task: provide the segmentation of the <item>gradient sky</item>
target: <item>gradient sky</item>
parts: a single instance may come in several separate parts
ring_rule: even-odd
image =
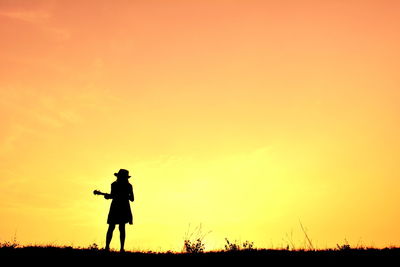
[[[298,248],[305,246],[299,220],[305,226],[315,246],[319,248],[333,247],[347,240],[350,245],[383,246],[400,245],[400,120],[400,2],[395,0],[269,1],[244,0],[240,1],[151,1],[8,1],[0,1],[0,242],[16,239],[20,244],[46,244],[86,246],[94,242],[103,247],[107,227],[106,220],[110,202],[92,194],[93,189],[108,191],[119,168],[130,169],[136,199],[133,205],[134,226],[127,226],[126,249],[181,250],[185,233],[201,223],[205,232],[212,231],[205,238],[206,249],[223,248],[224,238],[255,241],[255,247],[284,247],[292,240]],[[116,235],[111,246],[119,248]]]

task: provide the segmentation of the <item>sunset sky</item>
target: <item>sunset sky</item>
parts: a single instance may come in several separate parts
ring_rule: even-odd
[[[37,1],[0,0],[0,243],[16,239],[21,245],[42,244],[85,246],[95,243],[104,247],[110,201],[92,194],[93,189],[109,191],[115,172],[124,167],[131,172],[136,202],[132,204],[134,226],[127,226],[126,250],[182,250],[184,234],[201,224],[204,232],[210,232],[205,239],[206,249],[222,249],[225,239],[253,242],[259,248],[285,247],[292,240],[297,247],[304,247],[304,235],[300,226],[301,221],[316,247],[323,249],[348,241],[351,246],[361,245],[381,247],[400,244],[400,1],[376,0],[300,0],[264,1],[250,0],[68,1],[49,0]],[[111,247],[119,249],[117,229]]]

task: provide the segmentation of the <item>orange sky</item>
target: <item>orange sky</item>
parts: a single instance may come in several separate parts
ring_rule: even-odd
[[[298,247],[305,247],[299,220],[306,226],[315,246],[320,248],[333,247],[347,239],[352,247],[358,244],[378,246],[400,245],[398,205],[400,201],[400,126],[399,122],[400,80],[400,1],[294,1],[49,1],[0,1],[0,242],[16,239],[23,244],[48,244],[86,246],[94,242],[103,247],[109,202],[91,194],[93,189],[109,190],[115,172],[122,167],[131,171],[136,200],[133,205],[134,225],[127,227],[126,249],[181,250],[186,230],[202,223],[204,231],[212,231],[205,239],[207,249],[223,248],[224,238],[254,241],[257,247],[286,247],[289,235]],[[114,237],[112,246],[118,249],[118,238]]]

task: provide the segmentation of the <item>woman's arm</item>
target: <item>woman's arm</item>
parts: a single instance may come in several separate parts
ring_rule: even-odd
[[[111,199],[115,198],[112,196],[114,196],[113,192],[114,194],[113,190],[114,192],[113,187],[113,185],[111,185],[111,193],[109,194],[105,194],[104,197],[106,199]]]

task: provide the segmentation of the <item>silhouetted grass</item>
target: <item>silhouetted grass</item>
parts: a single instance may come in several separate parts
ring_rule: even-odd
[[[106,252],[94,243],[85,248],[69,246],[45,245],[35,245],[23,246],[18,243],[15,235],[12,241],[0,243],[0,258],[5,262],[11,262],[14,266],[20,263],[35,264],[64,264],[68,263],[80,265],[86,263],[91,266],[97,264],[106,265],[146,262],[146,265],[151,263],[172,264],[178,263],[191,264],[195,262],[207,264],[220,262],[225,265],[242,263],[247,264],[255,263],[272,264],[310,264],[314,263],[319,265],[356,264],[367,264],[376,263],[380,265],[400,259],[400,247],[391,247],[380,249],[361,246],[351,247],[346,239],[343,244],[337,244],[336,248],[322,250],[315,248],[305,228],[301,226],[306,239],[304,248],[296,249],[291,235],[288,239],[291,249],[289,245],[281,249],[272,249],[256,248],[253,242],[248,241],[240,242],[236,240],[231,241],[226,237],[224,249],[212,251],[205,251],[204,237],[210,232],[204,233],[200,224],[190,233],[190,226],[184,237],[184,246],[182,252],[127,251],[123,253],[115,251]]]
[[[378,263],[389,262],[393,260],[400,259],[400,248],[394,247],[381,249],[371,248],[360,248],[340,247],[336,249],[318,250],[297,250],[275,249],[242,249],[213,251],[200,253],[168,252],[132,252],[128,251],[124,253],[114,252],[106,252],[93,245],[86,248],[74,248],[70,246],[17,246],[3,243],[0,247],[0,256],[3,260],[11,260],[13,264],[22,263],[50,263],[54,262],[63,263],[117,264],[127,262],[136,263],[144,261],[147,263],[157,263],[200,262],[206,263],[211,262],[222,262],[225,264],[235,264],[239,262],[251,263],[255,263],[260,260],[265,263],[308,263],[328,264],[337,263],[339,264],[352,262],[357,263],[369,263],[374,262]]]

